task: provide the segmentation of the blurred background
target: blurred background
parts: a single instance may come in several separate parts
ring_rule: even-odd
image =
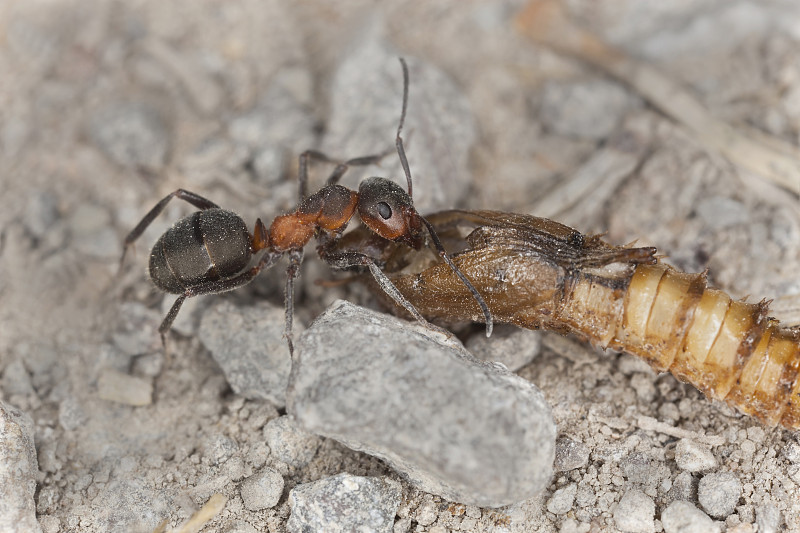
[[[262,425],[281,410],[235,396],[195,335],[204,307],[223,297],[237,305],[265,300],[282,306],[283,266],[263,275],[248,289],[188,304],[178,324],[173,360],[164,360],[156,329],[170,303],[146,279],[148,247],[191,206],[175,200],[145,233],[118,272],[122,239],[157,201],[181,186],[243,216],[248,226],[295,208],[297,155],[312,147],[340,160],[392,150],[403,88],[398,57],[408,58],[411,80],[405,136],[417,206],[422,213],[453,207],[496,209],[551,217],[589,233],[605,233],[610,242],[657,246],[671,264],[689,272],[710,268],[710,281],[737,297],[772,299],[774,316],[791,324],[800,323],[800,174],[779,170],[796,163],[800,110],[800,7],[793,1],[701,0],[659,3],[631,0],[549,2],[562,14],[519,16],[528,3],[515,1],[194,1],[6,1],[0,7],[0,397],[33,417],[41,473],[35,499],[44,531],[152,531],[164,518],[175,527],[208,498],[210,485],[234,501],[204,530],[281,531],[289,512],[285,496],[276,508],[252,512],[235,503],[238,483],[202,454],[222,435],[237,442],[236,455],[250,469]],[[758,453],[737,453],[754,423],[627,358],[570,344],[577,352],[565,357],[555,339],[523,374],[542,388],[553,405],[560,433],[583,442],[592,454],[576,471],[559,474],[541,498],[505,512],[507,523],[486,510],[468,518],[441,505],[430,523],[415,518],[427,502],[442,502],[406,487],[400,531],[606,531],[616,527],[612,513],[627,483],[648,487],[656,506],[653,530],[662,530],[659,514],[679,473],[669,463],[672,441],[637,430],[637,416],[645,415],[698,432],[722,435],[726,444],[713,449],[722,468],[739,471],[746,486],[734,512],[715,519],[730,531],[754,531],[758,509],[775,509],[781,525],[800,529],[797,465],[780,454],[796,437],[776,429],[755,438]],[[375,306],[367,292],[357,286],[321,287],[314,281],[332,278],[328,267],[313,258],[305,263],[295,307],[300,328],[338,297]],[[386,473],[380,462],[327,442],[310,468],[285,470],[286,487],[337,472]],[[154,386],[153,405],[138,409],[97,398],[98,376],[109,367],[136,375]],[[639,440],[625,450],[666,465],[658,480],[633,480],[601,450],[636,433]],[[545,506],[555,490],[582,482],[595,496],[558,514]],[[376,167],[351,169],[343,183],[353,188],[364,176],[379,175],[405,181],[394,153]],[[570,42],[574,35],[590,35],[618,52],[599,56]],[[312,166],[311,191],[321,186],[331,167]]]

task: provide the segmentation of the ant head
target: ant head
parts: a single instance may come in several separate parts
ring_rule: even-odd
[[[361,182],[359,189],[358,211],[361,219],[371,230],[380,236],[389,240],[402,242],[417,250],[422,246],[422,223],[421,218],[414,208],[412,200],[408,193],[395,183],[387,179],[378,177],[372,177]]]

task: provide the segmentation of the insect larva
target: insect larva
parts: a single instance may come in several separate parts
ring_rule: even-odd
[[[754,304],[733,300],[723,291],[706,287],[706,274],[687,274],[661,263],[653,265],[636,265],[623,295],[587,277],[582,277],[563,298],[559,315],[577,332],[603,346],[643,357],[658,371],[669,371],[679,379],[690,383],[713,399],[724,400],[742,412],[755,417],[770,427],[780,424],[788,428],[800,428],[800,337],[797,330],[782,328],[777,321],[767,316],[767,301]],[[592,312],[604,312],[605,324],[599,330]]]
[[[767,316],[768,304],[764,301],[754,304],[733,300],[722,291],[707,287],[706,274],[686,274],[656,260],[654,248],[613,247],[597,237],[589,237],[554,221],[519,214],[485,211],[445,211],[428,217],[442,236],[465,249],[452,259],[484,297],[495,320],[533,329],[541,328],[576,334],[597,345],[643,357],[658,371],[668,371],[702,391],[710,398],[723,400],[768,425],[800,429],[800,330],[781,327],[778,321]],[[387,272],[399,290],[425,317],[449,320],[480,320],[482,315],[464,287],[445,264],[413,265],[415,257],[393,246],[382,249]],[[456,230],[461,225],[476,228],[463,240]]]

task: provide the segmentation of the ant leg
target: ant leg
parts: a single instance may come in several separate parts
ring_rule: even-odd
[[[181,294],[175,301],[159,327],[159,332],[163,346],[166,351],[166,336],[172,325],[183,303],[187,297],[186,294]]]
[[[227,292],[250,283],[262,270],[270,268],[281,257],[281,253],[268,252],[264,254],[256,265],[234,277],[222,280],[203,283],[188,288],[177,298],[159,327],[159,332],[161,336],[163,346],[166,346],[166,335],[169,331],[184,301],[188,298],[203,295]]]
[[[396,302],[395,303],[402,307],[417,321],[427,326],[431,325],[419,312],[402,294],[385,274],[378,266],[373,258],[357,252],[334,252],[322,248],[319,253],[322,258],[330,265],[339,269],[345,269],[355,266],[367,266],[376,281],[383,291]]]
[[[152,222],[163,210],[169,201],[174,197],[181,199],[202,210],[214,208],[218,208],[218,205],[203,197],[192,192],[182,189],[177,189],[158,202],[144,217],[138,224],[126,237],[124,241],[123,253],[120,259],[120,270],[123,264],[128,248],[135,240],[139,238],[146,229]]]
[[[285,327],[284,334],[288,345],[290,356],[293,361],[293,333],[292,335],[293,323],[294,291],[294,280],[299,276],[299,268],[303,259],[303,252],[302,248],[298,250],[293,250],[289,252],[289,266],[287,269],[287,279],[285,293]]]
[[[308,164],[309,158],[321,162],[336,164],[335,169],[326,181],[326,185],[336,184],[351,166],[364,166],[372,164],[377,164],[393,150],[391,150],[378,154],[354,158],[343,162],[333,159],[321,152],[314,150],[308,150],[299,155],[298,188],[298,204],[302,202],[307,195],[308,181]]]

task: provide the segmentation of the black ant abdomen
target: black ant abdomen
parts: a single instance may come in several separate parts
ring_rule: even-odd
[[[251,260],[251,239],[244,221],[236,213],[218,208],[212,208],[195,212],[181,219],[162,235],[155,244],[150,255],[149,274],[154,284],[163,291],[174,294],[180,294],[199,283],[212,282],[233,276],[243,270]]]

